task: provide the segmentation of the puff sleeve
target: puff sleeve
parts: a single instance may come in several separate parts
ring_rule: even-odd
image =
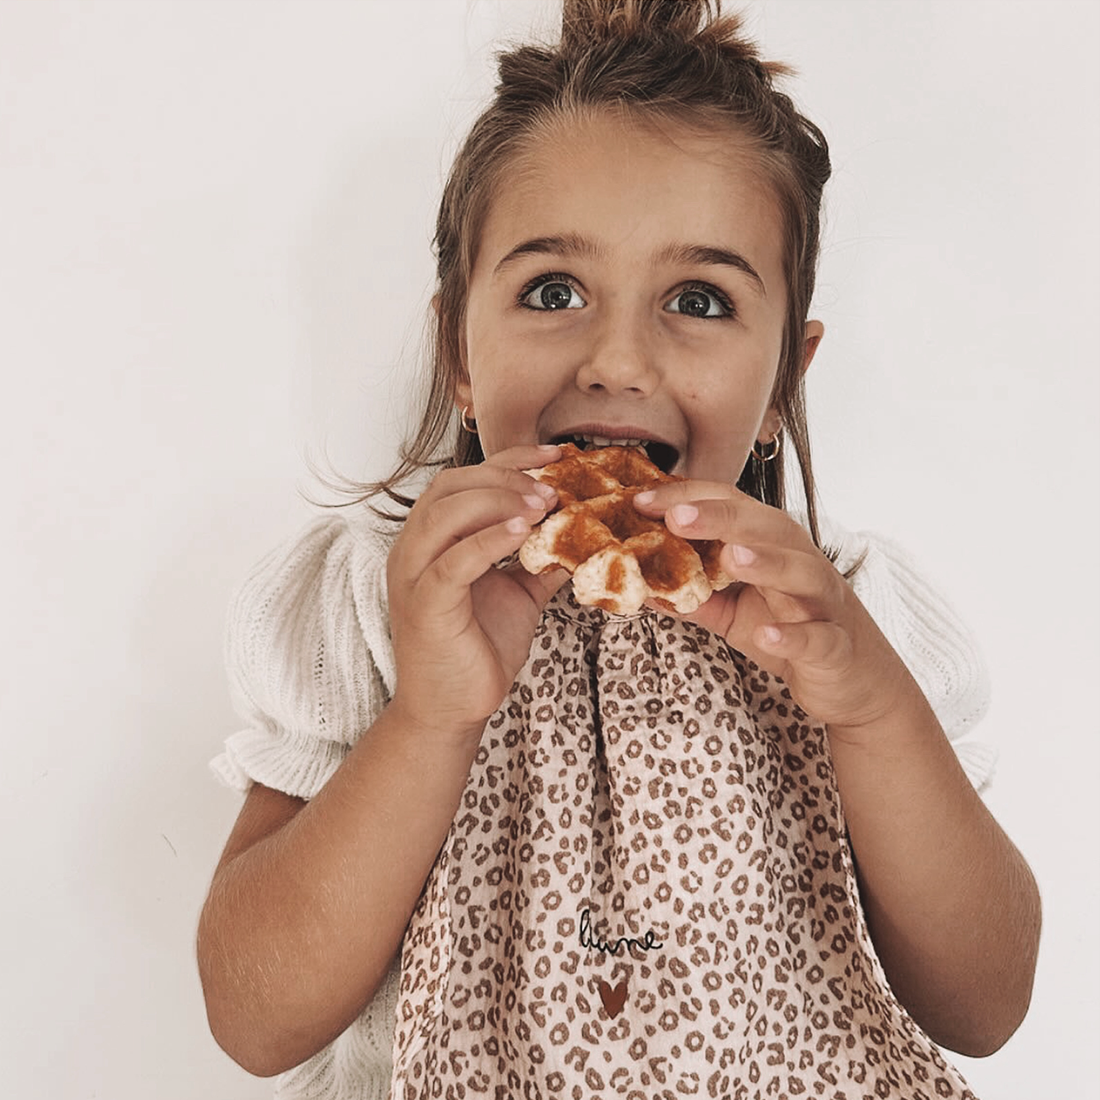
[[[988,710],[990,694],[988,672],[974,637],[943,597],[917,569],[910,555],[893,541],[872,532],[849,533],[827,524],[823,533],[827,544],[840,550],[836,565],[843,572],[863,558],[851,582],[857,595],[905,663],[927,697],[955,751],[966,774],[978,791],[986,790],[992,779],[997,756],[991,746],[964,738]]]
[[[245,725],[227,739],[224,752],[211,762],[212,771],[228,785],[244,792],[254,781],[304,799],[312,798],[338,767],[352,746],[377,717],[393,692],[394,672],[386,606],[385,563],[392,540],[371,526],[339,517],[316,520],[304,532],[263,559],[232,598],[227,622],[226,666],[234,708]]]

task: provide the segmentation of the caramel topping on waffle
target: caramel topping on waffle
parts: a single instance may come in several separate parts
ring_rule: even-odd
[[[647,600],[680,613],[690,613],[710,596],[711,592],[730,583],[717,567],[719,542],[689,541],[672,534],[662,522],[643,515],[633,506],[633,497],[642,490],[679,479],[660,471],[639,448],[611,446],[587,452],[565,443],[561,460],[527,473],[556,488],[559,506],[530,535],[519,551],[520,561],[529,572],[540,573],[561,565],[573,575],[574,593],[578,602],[622,614],[636,613]]]

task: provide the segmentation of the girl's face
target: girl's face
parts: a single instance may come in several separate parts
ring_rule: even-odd
[[[770,403],[782,345],[787,294],[781,260],[782,222],[770,191],[735,134],[659,130],[606,113],[544,135],[506,174],[488,211],[469,287],[464,343],[466,376],[456,389],[456,405],[469,406],[486,456],[515,444],[556,442],[575,437],[653,441],[667,446],[649,449],[662,466],[685,477],[735,482],[755,440],[770,441],[780,425]]]

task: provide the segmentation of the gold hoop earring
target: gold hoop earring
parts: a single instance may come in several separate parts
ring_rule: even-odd
[[[478,432],[476,421],[472,420],[468,417],[469,406],[464,406],[460,414],[460,421],[462,429],[468,433],[476,436]]]
[[[781,433],[777,433],[769,443],[764,444],[769,450],[762,452],[758,449],[759,441],[754,442],[751,453],[756,460],[762,464],[768,463],[776,459],[780,452],[782,443],[782,438]]]

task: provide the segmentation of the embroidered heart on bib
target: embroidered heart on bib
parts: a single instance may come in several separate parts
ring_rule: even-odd
[[[605,1010],[612,1019],[622,1011],[627,995],[627,984],[625,980],[620,981],[613,989],[606,981],[601,979],[598,983],[598,990]]]

